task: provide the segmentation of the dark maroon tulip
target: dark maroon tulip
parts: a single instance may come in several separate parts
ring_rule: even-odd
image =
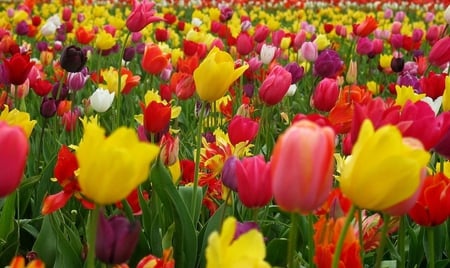
[[[76,46],[70,45],[72,46],[65,47],[63,51],[62,52],[60,59],[61,67],[67,71],[70,72],[80,72],[83,68],[86,63],[87,59],[87,58],[82,49]]]

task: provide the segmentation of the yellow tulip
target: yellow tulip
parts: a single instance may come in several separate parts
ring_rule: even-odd
[[[84,122],[84,134],[82,139],[76,152],[76,156],[79,164],[79,172],[78,179],[82,194],[93,201],[98,204],[105,205],[112,204],[126,198],[132,190],[147,179],[151,162],[156,158],[159,152],[159,147],[149,143],[140,142],[135,131],[131,129],[123,127],[119,128],[106,138],[105,135],[105,130],[99,126],[95,122]]]
[[[445,111],[449,111],[450,109],[450,76],[446,76],[445,79],[445,89],[443,94],[443,98],[442,103],[444,112]]]
[[[28,138],[29,138],[34,127],[36,123],[36,120],[30,120],[30,115],[26,112],[22,112],[16,109],[9,111],[9,107],[5,106],[4,110],[0,113],[0,121],[2,121],[6,122],[10,125],[15,126],[20,126],[23,130],[27,137]]]
[[[383,55],[380,55],[379,63],[382,68],[385,69],[390,68],[391,64],[391,63],[393,56],[391,55],[381,54]]]
[[[224,221],[220,236],[217,231],[213,232],[208,239],[208,245],[206,249],[207,268],[235,268],[242,267],[265,268],[271,266],[264,260],[266,253],[263,235],[255,229],[253,229],[243,234],[233,241],[237,225],[236,219],[232,217],[229,217]]]
[[[103,50],[107,50],[112,48],[116,43],[116,39],[110,34],[104,31],[102,31],[97,34],[96,42],[95,40],[95,45],[98,49]]]
[[[234,81],[243,74],[243,73],[248,67],[248,65],[244,65],[234,70],[234,60],[228,53],[220,50],[216,47],[214,47],[202,62],[195,70],[193,75],[197,93],[201,99],[208,102],[212,102],[222,97],[226,92]]]
[[[397,96],[395,102],[397,105],[404,106],[408,100],[414,103],[422,99],[427,95],[425,94],[418,94],[414,92],[414,89],[410,86],[402,86],[396,85],[395,87],[397,94]]]
[[[430,157],[429,153],[423,149],[419,141],[413,140],[421,146],[411,144],[411,138],[403,138],[400,132],[395,126],[389,125],[381,127],[375,131],[373,126],[370,120],[365,120],[362,126],[356,143],[353,148],[352,155],[346,158],[339,181],[342,192],[351,199],[354,204],[361,208],[378,211],[386,210],[412,197],[418,188],[426,166]]]

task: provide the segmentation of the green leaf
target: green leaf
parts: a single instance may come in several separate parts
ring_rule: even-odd
[[[154,188],[163,205],[172,214],[175,225],[174,239],[173,243],[174,247],[174,257],[178,267],[183,267],[190,268],[195,267],[197,252],[197,234],[187,208],[172,182],[171,177],[169,173],[162,163],[158,160],[152,169],[151,176],[151,181]]]
[[[267,248],[267,255],[266,260],[273,266],[280,266],[284,267],[286,266],[286,262],[288,247],[288,240],[284,238],[275,238],[268,243]]]
[[[56,235],[53,230],[50,220],[50,215],[44,216],[42,226],[33,248],[33,249],[38,255],[41,260],[43,260],[47,267],[53,267],[55,262],[56,256],[57,246],[56,239]]]
[[[15,206],[16,202],[16,191],[15,191],[5,198],[7,199],[6,200],[2,209],[0,216],[0,246],[2,243],[2,241],[7,241],[7,237],[14,229]]]
[[[143,196],[142,191],[142,187],[139,187],[138,192],[139,201],[142,212],[142,221],[144,232],[145,237],[149,244],[151,248],[151,252],[157,256],[162,256],[162,239],[161,235],[159,231],[158,217],[156,209],[152,211]],[[155,198],[151,198],[150,205],[153,209],[155,206],[154,204]]]
[[[192,203],[193,197],[192,199],[193,193],[193,187],[190,187],[180,186],[178,190],[179,193],[187,208],[193,208]],[[203,198],[203,188],[199,187],[199,191],[197,191],[197,198],[195,199],[199,202],[197,202],[195,212],[196,210],[196,215],[193,215],[193,222],[198,222],[200,215],[202,203],[201,201]]]
[[[221,227],[222,221],[228,215],[225,210],[229,207],[224,203],[223,203],[212,216],[208,221],[204,227],[202,229],[199,235],[199,242],[202,242],[199,246],[200,251],[199,252],[199,257],[196,268],[197,267],[206,267],[205,250],[208,242],[208,238],[210,234],[214,231],[219,231]]]

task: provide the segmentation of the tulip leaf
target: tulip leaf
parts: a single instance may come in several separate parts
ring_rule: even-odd
[[[206,266],[205,251],[207,244],[209,235],[214,231],[219,231],[221,227],[222,221],[228,214],[224,211],[228,208],[226,204],[224,202],[212,216],[208,221],[201,231],[199,235],[199,242],[201,242],[201,244],[199,244],[199,251],[200,249],[199,255],[200,257],[197,263],[197,267],[204,267]]]
[[[268,243],[267,248],[267,253],[266,260],[273,266],[282,266],[282,267],[286,266],[286,260],[288,249],[288,240],[285,238],[275,238]]]
[[[14,230],[15,205],[16,203],[16,191],[15,191],[9,195],[4,203],[0,216],[0,242],[2,241],[6,241],[7,236]]]
[[[174,257],[178,267],[183,267],[190,268],[195,267],[196,258],[192,256],[197,256],[197,235],[194,226],[187,208],[172,182],[170,174],[161,162],[162,161],[157,161],[153,167],[151,173],[151,181],[154,188],[163,205],[172,215],[175,225],[174,239],[173,243],[174,247]]]
[[[53,267],[56,257],[57,248],[56,239],[56,235],[53,231],[52,226],[50,220],[50,215],[46,215],[43,219],[42,226],[40,230],[39,234],[33,247],[33,251],[37,253],[39,257],[46,265],[46,267]]]
[[[179,193],[185,204],[187,208],[189,208],[193,207],[192,205],[193,187],[190,187],[180,186],[178,190]],[[193,222],[198,222],[200,215],[202,202],[203,196],[203,188],[199,187],[199,191],[197,191],[197,201],[195,212],[196,210],[196,215],[193,215]]]
[[[157,256],[162,256],[162,239],[159,230],[158,217],[161,215],[157,215],[157,210],[155,207],[155,198],[151,198],[150,202],[150,206],[148,205],[143,196],[141,187],[139,187],[138,193],[139,203],[142,210],[142,222],[145,236],[148,242],[149,241],[152,253]],[[150,207],[155,208],[154,210],[150,209]]]

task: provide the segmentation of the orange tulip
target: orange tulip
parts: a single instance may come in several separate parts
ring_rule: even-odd
[[[356,27],[356,35],[360,36],[361,37],[365,37],[369,35],[378,27],[378,23],[375,18],[374,18],[371,16],[367,16],[365,20]]]
[[[158,75],[168,64],[169,63],[168,59],[168,55],[164,54],[158,45],[154,44],[147,44],[145,48],[144,54],[142,60],[142,67],[146,72],[154,75]]]

